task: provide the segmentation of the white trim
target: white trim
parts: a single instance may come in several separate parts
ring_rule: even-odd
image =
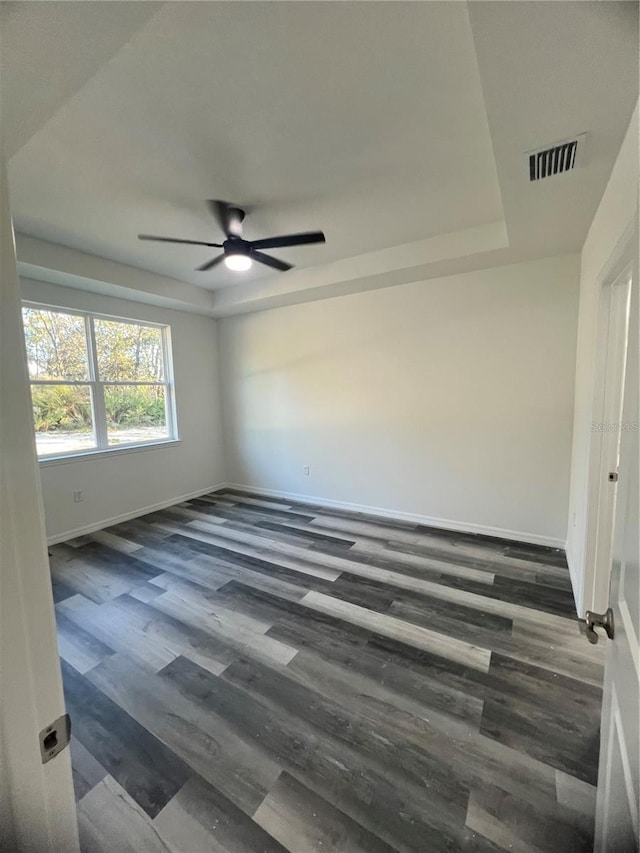
[[[166,328],[168,324],[164,323],[144,320],[138,320],[134,318],[100,312],[96,312],[85,309],[61,307],[54,303],[34,301],[35,300],[22,300],[21,306],[38,310],[46,310],[78,316],[90,316],[94,318],[156,328]]]
[[[38,733],[65,712],[48,560],[45,544],[45,526],[41,491],[36,459],[32,410],[28,382],[28,369],[20,311],[20,294],[4,158],[0,155],[0,396],[0,604],[0,737],[3,746],[0,758],[0,791],[1,807],[0,846],[1,850],[80,853],[69,748],[65,749],[43,766],[38,741]]]
[[[629,262],[616,276],[602,282],[601,298],[602,316],[597,343],[599,352],[598,367],[594,392],[592,431],[594,424],[621,424],[623,413],[623,403],[626,367],[631,290],[633,279],[633,263]],[[608,472],[618,469],[614,461],[618,457],[622,426],[618,430],[597,431],[592,440],[593,477],[590,481],[592,488],[593,525],[591,529],[594,567],[592,582],[586,590],[591,602],[587,609],[601,611],[598,601],[608,601],[617,487],[607,481]],[[613,400],[611,394],[614,388],[619,392]],[[624,299],[623,303],[618,302],[621,291]]]
[[[596,278],[597,282],[601,285],[617,277],[624,267],[628,265],[630,261],[634,259],[633,253],[629,259],[628,254],[636,237],[638,228],[637,221],[637,211],[632,217],[619,238],[609,256],[602,266],[599,273]]]
[[[454,531],[496,537],[527,544],[536,544],[564,550],[565,543],[560,539],[506,529],[433,517],[359,504],[233,483],[221,483],[184,495],[178,496],[91,524],[48,537],[47,544],[52,545],[109,527],[201,496],[225,489],[234,489],[267,497],[275,497],[312,504],[322,507],[346,510]]]
[[[427,516],[348,502],[329,499],[239,484],[225,483],[217,489],[227,488],[269,497],[275,497],[313,504],[323,507],[352,511],[377,516],[454,531],[501,538],[528,544],[542,545],[565,550],[565,541],[561,539],[525,532],[465,522]]]
[[[638,641],[637,629],[633,622],[626,600],[620,597],[618,604],[621,619],[627,639],[635,669],[638,682],[640,683],[640,644]]]
[[[163,447],[180,445],[183,442],[179,439],[165,439],[167,440],[152,441],[136,444],[132,443],[112,446],[109,448],[90,449],[83,452],[79,451],[75,451],[64,454],[43,456],[38,458],[39,467],[49,467],[89,459],[93,460],[99,458],[112,456],[114,453],[121,454],[151,450]]]
[[[583,597],[583,592],[581,585],[584,579],[581,573],[580,564],[573,550],[575,546],[574,540],[568,537],[564,545],[565,555],[568,565],[576,614],[580,617],[584,616],[581,611],[580,602]]]
[[[603,422],[607,416],[605,409],[605,385],[608,354],[611,346],[610,319],[612,288],[625,275],[637,275],[637,212],[624,230],[595,280],[597,299],[594,326],[595,337],[592,370],[591,398],[589,415],[591,424]],[[608,605],[609,591],[610,559],[604,567],[597,564],[598,549],[598,535],[602,536],[603,516],[603,497],[607,492],[607,485],[603,480],[603,450],[605,433],[593,430],[589,436],[585,513],[581,564],[576,570],[581,576],[581,605],[577,612],[581,618],[587,610],[599,612],[604,611]],[[609,510],[609,516],[613,515],[615,504]]]
[[[85,310],[79,310],[25,300],[21,300],[22,309],[64,314],[83,318],[86,356],[87,360],[87,378],[83,380],[49,379],[29,378],[30,388],[39,385],[88,387],[90,396],[94,446],[87,450],[86,454],[111,453],[122,447],[171,443],[179,440],[175,394],[175,381],[171,343],[171,324],[118,317]],[[163,380],[150,380],[116,381],[102,380],[99,375],[99,361],[96,340],[95,319],[156,329],[160,332]],[[147,387],[152,386],[164,388],[165,423],[168,435],[166,439],[130,443],[126,445],[110,445],[105,405],[104,388],[113,386],[118,387],[134,386]],[[38,455],[38,461],[57,461],[68,456],[75,457],[85,455],[82,451],[73,450],[68,453]]]
[[[54,535],[47,538],[47,545],[52,545],[87,534],[163,509],[176,505],[188,500],[217,491],[228,486],[223,483],[203,488],[187,494],[173,497],[155,504],[142,507],[132,511],[78,528]]]
[[[93,318],[89,314],[85,314],[85,327],[87,354],[89,362],[90,378],[93,382],[90,386],[90,394],[92,409],[94,441],[97,449],[108,449],[108,430],[103,386],[98,382],[98,356]],[[58,454],[43,454],[42,458],[55,456]]]
[[[147,380],[136,381],[132,380],[118,381],[105,381],[92,379],[80,380],[54,380],[32,379],[29,384],[54,386],[58,385],[67,386],[88,386],[95,383],[98,383],[104,386],[158,386],[165,387],[168,383],[163,381]]]

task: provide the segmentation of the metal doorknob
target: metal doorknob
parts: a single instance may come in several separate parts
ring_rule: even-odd
[[[590,643],[597,644],[599,640],[599,636],[595,629],[599,627],[604,629],[609,639],[614,639],[615,630],[613,609],[610,606],[605,613],[599,614],[592,611],[587,611],[585,619],[580,621],[580,628]]]

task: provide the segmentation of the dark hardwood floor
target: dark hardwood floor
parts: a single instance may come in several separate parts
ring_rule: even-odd
[[[387,853],[391,851],[551,853],[591,852],[599,737],[603,645],[591,647],[578,632],[565,557],[557,550],[462,534],[225,490],[50,549],[67,708],[72,718],[72,757],[83,853],[170,851],[176,853],[291,851],[298,853]]]

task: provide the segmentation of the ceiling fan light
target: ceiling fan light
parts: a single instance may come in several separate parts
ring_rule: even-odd
[[[227,268],[233,271],[245,271],[251,268],[252,264],[252,260],[248,255],[237,253],[225,254],[224,262]]]

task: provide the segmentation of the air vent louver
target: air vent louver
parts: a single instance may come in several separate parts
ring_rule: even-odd
[[[532,182],[575,169],[579,164],[586,133],[547,147],[527,152],[529,173],[529,180]]]

